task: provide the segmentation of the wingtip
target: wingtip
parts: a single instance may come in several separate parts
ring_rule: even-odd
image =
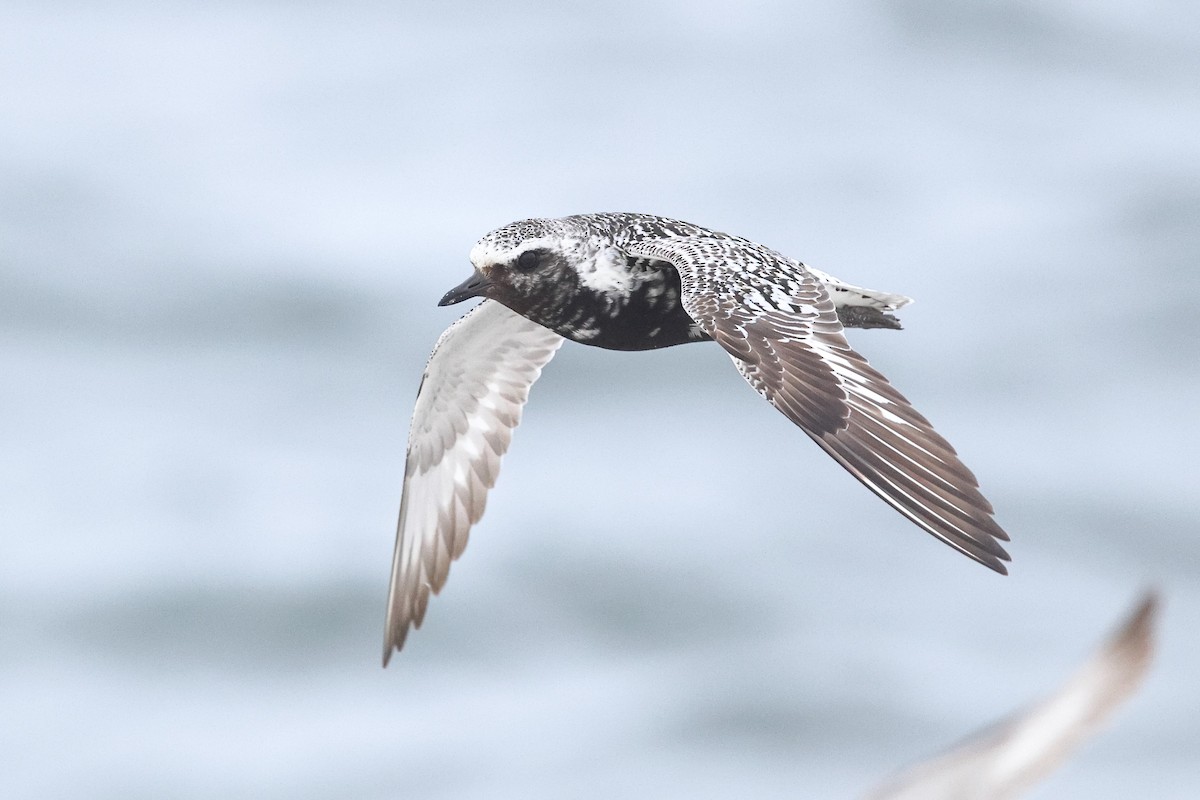
[[[403,643],[403,638],[399,641],[390,636],[385,641],[382,657],[382,668],[387,668],[393,655],[401,650]]]
[[[389,618],[387,632],[386,630],[382,658],[382,667],[386,668],[394,654],[400,652],[404,646],[408,631],[408,625],[406,624],[397,628],[392,626]]]
[[[390,613],[386,622],[383,650],[382,655],[382,667],[387,668],[392,657],[403,648],[408,630],[408,624],[396,627]]]
[[[982,547],[978,541],[971,542],[973,546],[967,547],[961,542],[954,542],[943,538],[937,537],[959,552],[967,556],[974,561],[1002,576],[1008,576],[1008,565],[1012,560],[1010,555],[993,539],[988,542],[988,547]]]
[[[994,569],[1000,574],[1005,576],[1009,575],[1008,566],[1012,561],[1010,554],[1002,547],[997,545],[998,554],[997,555],[997,561]],[[1003,541],[1008,541],[1007,535]]]
[[[386,669],[388,666],[393,653],[396,650],[390,636],[385,638],[382,654],[382,668]]]
[[[1157,587],[1151,586],[1143,590],[1140,600],[1135,610],[1131,615],[1131,619],[1137,621],[1139,625],[1145,623],[1139,622],[1148,618],[1152,619],[1156,615],[1161,604],[1161,595]]]
[[[1127,647],[1132,650],[1139,650],[1148,653],[1153,649],[1156,622],[1161,605],[1161,595],[1156,587],[1149,587],[1144,590],[1136,607],[1132,610],[1124,623],[1112,638],[1112,647],[1117,648]]]

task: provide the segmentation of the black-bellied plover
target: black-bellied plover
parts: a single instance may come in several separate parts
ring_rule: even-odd
[[[976,480],[951,447],[887,380],[846,342],[843,327],[901,327],[891,312],[911,301],[907,297],[852,286],[755,242],[679,221],[638,213],[604,213],[514,222],[485,235],[470,252],[474,274],[440,300],[443,306],[482,296],[485,300],[441,336],[426,367],[412,420],[387,616],[384,661],[403,644],[409,626],[421,624],[430,593],[442,589],[451,561],[463,552],[470,527],[479,520],[530,388],[564,339],[615,350],[644,350],[712,339],[725,348],[747,381],[855,477],[911,521],[969,557],[1003,574],[1008,556],[997,540],[1007,540]]]

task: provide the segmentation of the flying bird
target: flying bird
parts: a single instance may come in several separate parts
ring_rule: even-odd
[[[1009,556],[997,541],[1010,538],[993,519],[993,509],[949,443],[845,340],[844,327],[901,328],[892,312],[911,301],[907,297],[853,286],[752,241],[677,220],[639,213],[599,213],[512,222],[485,235],[470,251],[473,274],[439,301],[444,306],[479,297],[485,300],[442,333],[425,368],[411,425],[386,621],[384,664],[403,644],[410,626],[420,627],[431,594],[443,588],[451,562],[463,552],[470,527],[479,520],[533,383],[565,339],[613,350],[645,350],[713,340],[725,349],[749,384],[862,483],[907,518],[960,552],[1004,575]]]

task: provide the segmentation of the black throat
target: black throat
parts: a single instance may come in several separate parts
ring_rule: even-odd
[[[548,293],[526,308],[511,307],[517,312],[573,341],[608,349],[630,351],[654,349],[710,339],[696,325],[680,303],[681,287],[678,271],[667,262],[630,258],[626,260],[635,285],[629,292],[596,290],[584,285],[574,271],[566,271],[558,277],[558,291]]]

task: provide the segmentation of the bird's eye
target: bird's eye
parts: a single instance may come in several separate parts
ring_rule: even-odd
[[[537,267],[540,259],[536,250],[528,250],[520,254],[516,261],[516,268],[522,271],[529,271]]]

